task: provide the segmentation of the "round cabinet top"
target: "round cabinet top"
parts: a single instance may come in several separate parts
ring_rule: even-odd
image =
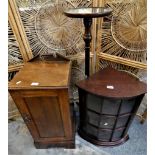
[[[64,12],[65,15],[69,17],[76,18],[94,18],[106,16],[110,14],[111,14],[112,10],[111,8],[101,7],[93,7],[89,8],[72,8],[65,11]]]
[[[101,96],[105,97],[116,98],[129,98],[139,96],[137,95],[145,94],[147,89],[146,84],[140,81],[135,77],[126,72],[116,70],[112,68],[108,67],[94,74],[87,79],[83,80],[78,83],[77,82],[77,87],[82,89],[90,93]]]

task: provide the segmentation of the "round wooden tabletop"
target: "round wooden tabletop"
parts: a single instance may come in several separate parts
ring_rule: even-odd
[[[111,8],[101,7],[93,7],[89,8],[72,8],[65,11],[64,12],[65,15],[69,17],[76,18],[94,18],[106,16],[110,14],[111,14],[112,10]]]

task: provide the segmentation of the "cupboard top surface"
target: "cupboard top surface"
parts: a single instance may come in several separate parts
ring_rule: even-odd
[[[71,62],[48,62],[40,61],[38,62],[30,62],[26,63],[22,69],[16,74],[9,84],[9,89],[34,89],[47,88],[68,87],[69,80],[70,74],[70,70]]]
[[[94,74],[87,79],[83,80],[78,83],[77,84],[78,87],[85,90],[86,91],[96,95],[107,97],[120,98],[126,98],[140,95],[146,93],[146,84],[140,81],[136,78],[132,76],[125,72],[116,70],[112,68],[108,67]]]

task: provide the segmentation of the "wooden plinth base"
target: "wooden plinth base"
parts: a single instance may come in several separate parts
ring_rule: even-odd
[[[108,147],[116,146],[122,144],[128,140],[129,138],[129,136],[127,135],[122,138],[119,140],[111,142],[110,141],[108,142],[109,141],[104,142],[106,141],[97,140],[88,135],[83,131],[79,129],[78,132],[78,133],[82,138],[91,143],[97,145]]]
[[[68,149],[74,149],[75,147],[75,141],[73,140],[69,141],[63,142],[34,142],[35,147],[38,149],[45,149],[55,147],[62,147]]]

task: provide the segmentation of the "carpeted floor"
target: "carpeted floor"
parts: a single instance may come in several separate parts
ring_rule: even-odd
[[[92,144],[84,140],[76,134],[76,149],[67,149],[59,148],[43,149],[39,150],[34,147],[32,138],[22,119],[18,119],[15,121],[10,122],[8,126],[9,136],[9,140],[8,149],[9,155],[146,155],[147,142],[147,125],[146,121],[143,125],[138,122],[140,121],[136,118],[133,122],[130,129],[129,130],[129,134],[130,138],[127,142],[122,145],[115,147],[111,148],[99,147]]]
[[[76,137],[76,149],[68,149],[60,148],[42,149],[36,149],[33,144],[33,140],[29,132],[22,119],[18,119],[18,120],[10,122],[8,127],[9,135],[9,142],[8,149],[9,155],[100,155],[100,152],[95,150],[88,145],[87,146],[87,142],[81,140],[81,139],[77,134]],[[105,155],[110,155],[103,151],[102,150],[102,154]]]
[[[88,144],[93,150],[97,150],[102,155],[104,155],[105,154],[101,152],[103,151],[109,153],[111,155],[147,155],[147,122],[146,120],[144,124],[140,124],[140,123],[137,117],[136,117],[132,123],[130,128],[128,132],[129,136],[129,140],[123,144],[119,146],[111,147],[99,147],[94,145],[90,145],[90,143],[89,143],[85,141],[85,144],[86,142],[88,147]],[[84,141],[82,138],[81,137],[81,141]]]

